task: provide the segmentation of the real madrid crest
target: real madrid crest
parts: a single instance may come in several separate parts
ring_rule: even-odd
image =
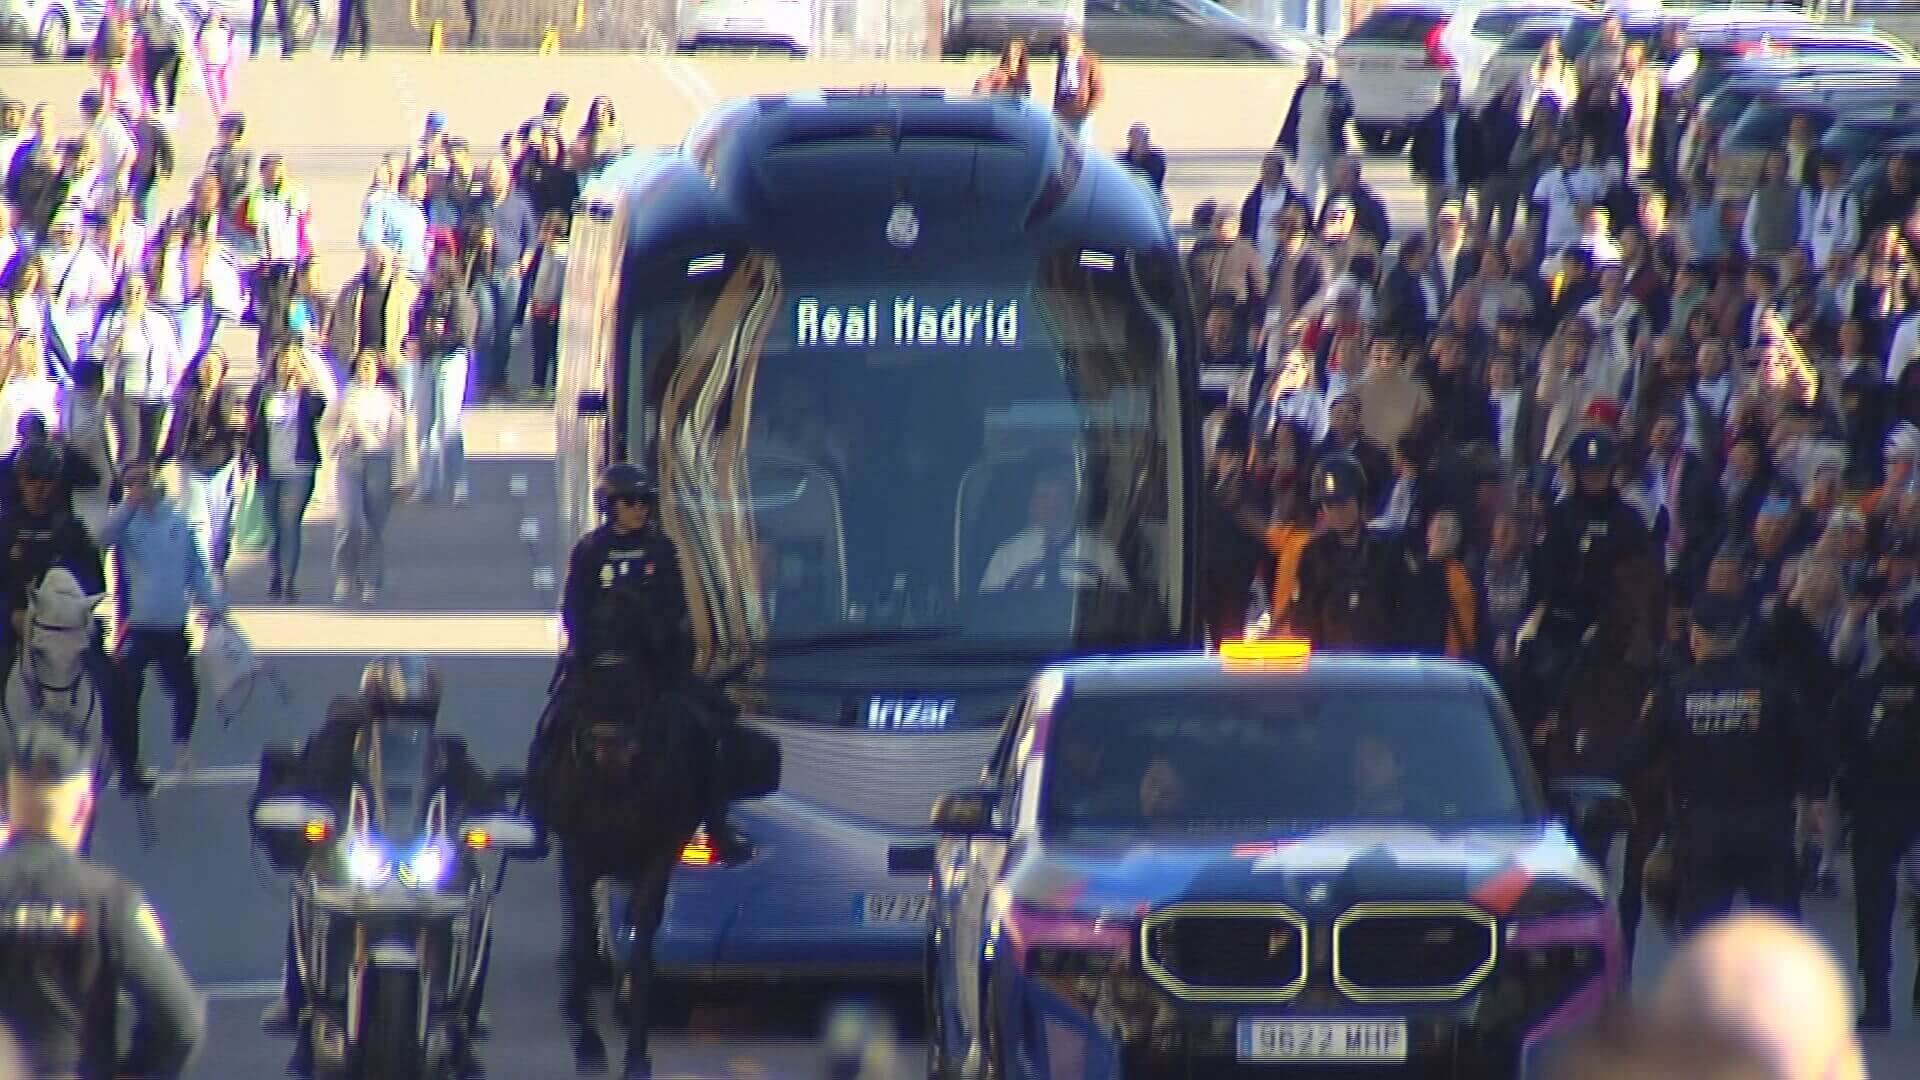
[[[904,202],[894,205],[886,225],[886,237],[893,246],[900,249],[911,248],[916,242],[920,232],[920,222],[916,212],[912,206]]]

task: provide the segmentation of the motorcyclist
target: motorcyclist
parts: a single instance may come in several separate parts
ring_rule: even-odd
[[[337,696],[329,705],[326,717],[302,748],[298,773],[302,792],[331,806],[337,820],[344,820],[357,770],[357,752],[362,735],[375,723],[436,725],[443,689],[441,676],[421,657],[385,657],[371,661],[363,670],[358,694]],[[433,740],[439,759],[439,777],[449,798],[448,819],[452,821],[504,805],[496,786],[472,761],[462,739],[438,735]],[[306,1002],[305,988],[298,977],[292,923],[287,936],[281,999],[270,1005],[260,1020],[270,1034],[300,1036]],[[469,1034],[478,1039],[486,1034],[480,1016],[490,942],[484,945],[471,999],[467,1004]],[[483,1070],[471,1045],[461,1045],[459,1068],[463,1080],[481,1077]],[[301,1076],[311,1073],[310,1047],[306,1038],[299,1038],[289,1071]]]
[[[608,520],[577,542],[570,556],[561,612],[568,639],[567,666],[628,666],[657,690],[676,690],[692,694],[706,706],[699,711],[715,740],[714,775],[719,774],[718,742],[734,719],[732,704],[692,673],[694,654],[688,609],[675,548],[657,522],[658,489],[642,469],[627,462],[607,467],[596,486],[596,504]],[[708,783],[705,828],[719,862],[742,862],[750,853],[745,841],[730,824],[725,790],[715,783]]]

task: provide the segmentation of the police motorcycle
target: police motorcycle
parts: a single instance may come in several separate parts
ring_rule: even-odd
[[[353,741],[350,783],[342,817],[333,805],[303,792],[309,775],[299,748],[272,745],[263,753],[261,786],[251,813],[252,831],[277,872],[293,875],[292,962],[307,1007],[300,1037],[307,1040],[313,1075],[324,1080],[436,1080],[457,1076],[473,1035],[470,1008],[484,978],[496,884],[507,858],[544,856],[544,837],[524,815],[498,810],[463,812],[448,765],[466,754],[462,740],[436,734],[431,718],[374,714],[363,721]],[[499,773],[489,781],[498,793],[518,788],[517,774]]]

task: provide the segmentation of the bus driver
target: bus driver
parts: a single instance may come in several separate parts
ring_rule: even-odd
[[[1003,542],[988,560],[978,591],[984,593],[1057,587],[1127,589],[1128,581],[1117,554],[1105,540],[1074,522],[1075,482],[1070,466],[1056,466],[1039,471],[1032,487],[1028,507],[1029,525]]]

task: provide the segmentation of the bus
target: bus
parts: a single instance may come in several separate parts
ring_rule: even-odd
[[[784,775],[779,793],[735,808],[754,857],[730,867],[691,847],[676,875],[655,955],[660,975],[675,982],[783,978],[918,978],[926,936],[929,867],[918,862],[934,797],[977,779],[1025,681],[1057,658],[1199,645],[1193,528],[1202,480],[1195,398],[1196,330],[1175,237],[1155,193],[1131,171],[1058,127],[1048,112],[1022,101],[873,89],[753,98],[718,107],[675,149],[617,161],[581,195],[563,288],[556,409],[561,517],[569,536],[595,527],[592,483],[606,464],[627,459],[648,468],[661,488],[661,524],[677,548],[702,672],[723,673],[747,720],[781,739]]]

